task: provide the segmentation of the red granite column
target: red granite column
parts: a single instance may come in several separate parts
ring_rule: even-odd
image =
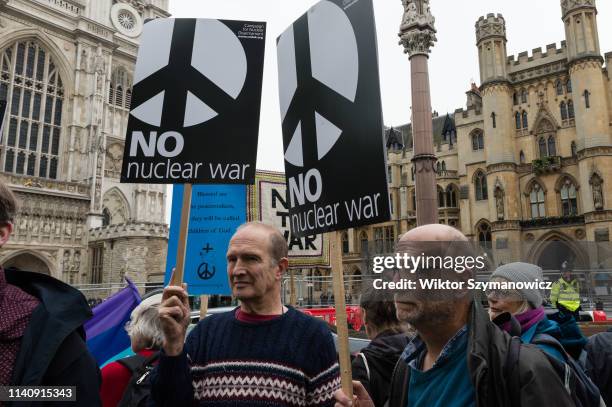
[[[417,226],[433,223],[438,223],[438,208],[435,164],[437,159],[434,152],[431,103],[428,68],[428,56],[421,54],[417,54],[410,58],[411,66],[412,110],[412,126],[413,148],[414,155],[412,160],[415,166],[416,203],[417,207]]]
[[[404,13],[400,27],[400,43],[404,48],[404,52],[409,55],[411,65],[412,113],[413,163],[415,170],[417,225],[422,225],[432,223],[438,223],[438,209],[435,164],[437,160],[434,151],[431,104],[428,68],[428,53],[436,40],[434,24],[436,20],[431,13],[429,0],[401,0],[404,7]]]

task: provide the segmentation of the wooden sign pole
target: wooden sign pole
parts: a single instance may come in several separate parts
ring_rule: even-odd
[[[290,275],[290,298],[289,302],[291,306],[295,307],[297,302],[296,290],[295,283],[294,269],[289,269]]]
[[[170,285],[175,285],[180,286],[184,280],[184,268],[187,244],[188,230],[190,215],[192,192],[192,184],[188,183],[183,185],[183,197],[181,215],[180,227],[178,245],[176,267],[172,281],[170,281]]]
[[[348,328],[345,298],[345,294],[343,273],[341,243],[341,236],[340,232],[327,233],[331,246],[330,254],[332,261],[333,289],[336,314],[336,323],[338,339],[338,350],[342,387],[344,393],[352,400],[353,396],[352,387],[352,373],[350,356],[348,338]]]
[[[208,308],[208,302],[209,296],[207,295],[201,295],[200,298],[200,320],[204,319],[206,316]]]

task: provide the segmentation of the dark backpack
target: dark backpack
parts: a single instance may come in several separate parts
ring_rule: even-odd
[[[154,367],[154,363],[159,359],[159,352],[156,352],[147,358],[141,355],[136,355],[126,358],[117,361],[131,371],[132,376],[117,407],[145,407],[151,392],[150,373]]]
[[[564,384],[566,390],[577,407],[599,407],[601,399],[599,390],[586,374],[581,365],[566,352],[561,343],[551,336],[546,334],[536,334],[530,344],[536,345],[541,344],[553,347],[559,351],[565,358],[565,363],[543,351],[551,365]],[[513,337],[509,349],[506,366],[509,371],[507,377],[509,377],[512,383],[514,388],[520,388],[518,381],[518,364],[520,353],[521,341],[519,337]],[[519,407],[520,403],[517,392],[511,392],[513,407]]]

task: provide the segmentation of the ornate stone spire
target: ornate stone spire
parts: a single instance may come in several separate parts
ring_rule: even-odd
[[[400,40],[399,44],[404,46],[404,52],[412,56],[421,54],[427,56],[430,52],[431,48],[437,40],[435,26],[434,28],[435,19],[431,13],[429,0],[401,0],[404,7],[404,13],[400,28],[399,36]]]

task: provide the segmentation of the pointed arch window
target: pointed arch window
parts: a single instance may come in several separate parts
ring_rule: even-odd
[[[578,211],[577,206],[577,191],[576,187],[572,181],[568,177],[564,181],[560,190],[560,194],[562,211],[562,216],[572,216],[577,215]]]
[[[446,165],[445,161],[442,161],[442,168],[441,168],[443,173],[446,173]]]
[[[453,185],[449,185],[446,189],[446,203],[447,207],[456,208],[457,206],[457,192]]]
[[[132,93],[131,89],[127,89],[126,92],[125,103],[125,107],[126,109],[130,109],[131,107]]]
[[[444,190],[440,187],[438,186],[437,190],[438,192],[438,207],[441,208],[446,207],[445,199],[445,195]]]
[[[491,227],[487,222],[483,222],[479,224],[477,229],[479,245],[485,249],[492,249],[492,240]]]
[[[563,86],[560,80],[559,79],[556,83],[556,93],[558,96],[563,95]]]
[[[344,232],[342,234],[342,253],[345,254],[349,253],[349,246],[348,233]]]
[[[568,116],[569,119],[573,119],[575,118],[574,107],[573,103],[571,100],[567,102]]]
[[[520,163],[523,164],[525,163],[525,155],[523,151],[521,150],[519,155]]]
[[[572,84],[571,79],[568,79],[566,83],[566,87],[567,93],[572,93]]]
[[[484,136],[483,132],[479,130],[480,131],[475,131],[472,135],[472,145],[473,151],[483,150],[484,148]]]
[[[531,211],[531,217],[534,219],[541,218],[545,217],[545,195],[543,190],[539,183],[535,182],[532,187],[531,191],[529,193],[529,200]]]
[[[123,87],[120,85],[118,85],[116,89],[115,101],[115,105],[118,106],[122,107],[123,101]]]
[[[560,112],[562,120],[564,121],[568,119],[568,115],[567,106],[565,102],[563,100],[560,105]]]
[[[477,201],[484,200],[488,199],[486,175],[482,171],[478,171],[474,177],[475,197]]]
[[[521,128],[521,116],[519,112],[516,112],[515,115],[515,126],[517,130],[520,130]]]
[[[556,146],[555,137],[552,135],[551,134],[548,138],[548,156],[556,156]]]
[[[525,129],[529,128],[528,127],[528,115],[526,111],[523,111],[522,116],[522,127]]]
[[[21,40],[7,47],[1,52],[0,63],[0,98],[10,101],[7,107],[7,124],[2,135],[1,158],[5,172],[48,178],[57,178],[61,138],[61,129],[64,93],[63,83],[53,58],[37,40]]]
[[[544,157],[548,156],[546,141],[544,137],[540,137],[538,143],[539,154],[540,158],[544,158]]]
[[[108,102],[109,104],[113,104],[115,96],[114,87],[113,83],[111,82],[109,86]]]
[[[129,109],[131,105],[132,93],[132,84],[129,75],[123,67],[118,67],[112,72],[111,79],[109,86],[109,104],[122,108]]]

